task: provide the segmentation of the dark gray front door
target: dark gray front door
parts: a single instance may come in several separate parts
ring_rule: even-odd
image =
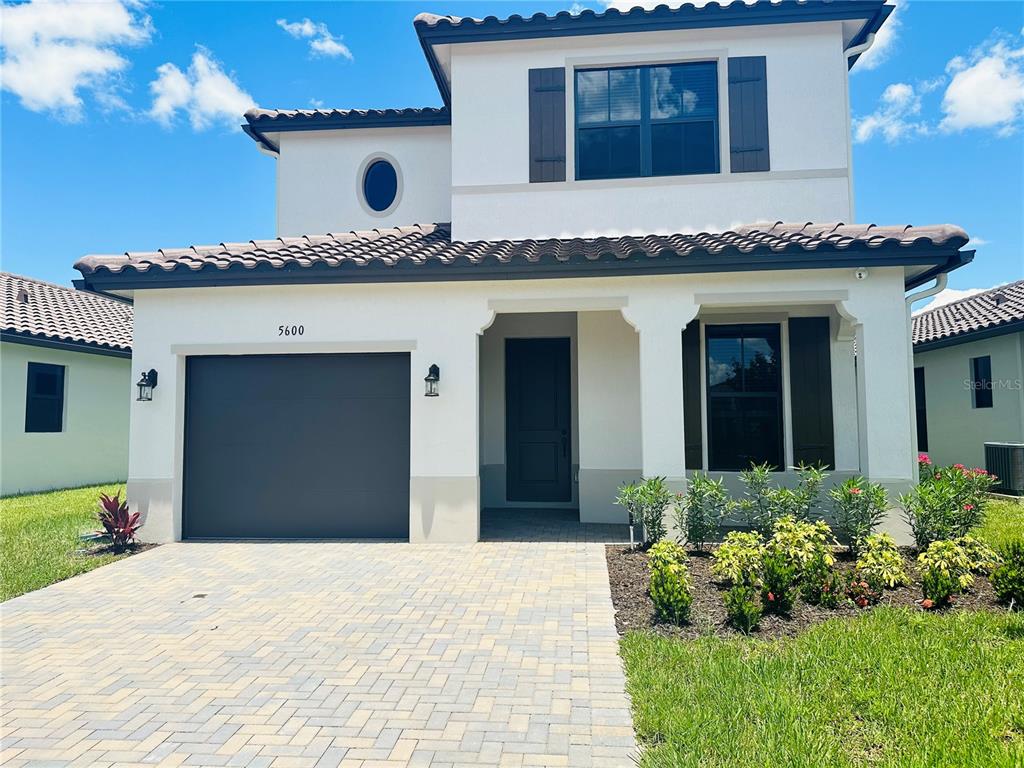
[[[506,443],[507,499],[514,501],[571,501],[571,471],[570,346],[568,338],[547,338],[543,339],[506,339]]]
[[[409,457],[410,367],[408,354],[374,354],[214,356],[192,357],[187,359],[183,515],[183,538],[334,538],[361,537],[409,538]]]

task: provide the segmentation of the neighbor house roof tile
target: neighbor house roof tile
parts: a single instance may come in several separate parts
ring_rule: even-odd
[[[913,317],[913,342],[915,346],[928,345],[981,332],[995,331],[1010,325],[1024,323],[1024,279],[994,288],[920,313]]]
[[[3,297],[1,330],[10,336],[64,342],[118,351],[130,351],[132,347],[133,321],[133,308],[131,304],[99,295],[0,271],[0,289]]]

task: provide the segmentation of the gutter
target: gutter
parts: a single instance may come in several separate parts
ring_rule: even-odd
[[[258,149],[265,154],[275,158],[279,157],[279,147],[271,142],[262,132],[246,123],[241,125],[242,130],[250,137],[257,142]]]

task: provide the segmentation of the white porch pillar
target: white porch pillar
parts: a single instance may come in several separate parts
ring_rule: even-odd
[[[658,296],[639,304],[630,303],[623,311],[623,316],[639,333],[639,353],[641,408],[641,455],[642,473],[645,478],[662,476],[673,491],[684,492],[686,488],[683,395],[682,330],[698,314],[699,304]]]
[[[411,354],[410,515],[410,540],[414,542],[476,542],[479,538],[480,524],[479,459],[479,330],[491,321],[493,314],[474,307],[450,306],[423,329]],[[431,364],[437,364],[441,371],[437,397],[425,397],[424,380]]]
[[[848,304],[847,308],[856,319],[858,426],[860,441],[860,471],[873,482],[880,483],[887,489],[892,507],[883,529],[893,534],[901,543],[907,541],[906,528],[895,505],[897,495],[907,491],[915,482],[916,462],[911,411],[913,403],[911,355],[906,336],[906,310],[903,298],[903,279],[900,271],[892,291],[876,291]],[[882,275],[871,274],[869,280],[881,279]]]

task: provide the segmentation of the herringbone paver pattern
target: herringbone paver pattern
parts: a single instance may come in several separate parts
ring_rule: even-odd
[[[628,766],[635,746],[616,637],[602,545],[593,543],[509,542],[454,545],[331,543],[194,543],[166,545],[2,605],[2,765],[70,766],[157,765],[250,766]]]

